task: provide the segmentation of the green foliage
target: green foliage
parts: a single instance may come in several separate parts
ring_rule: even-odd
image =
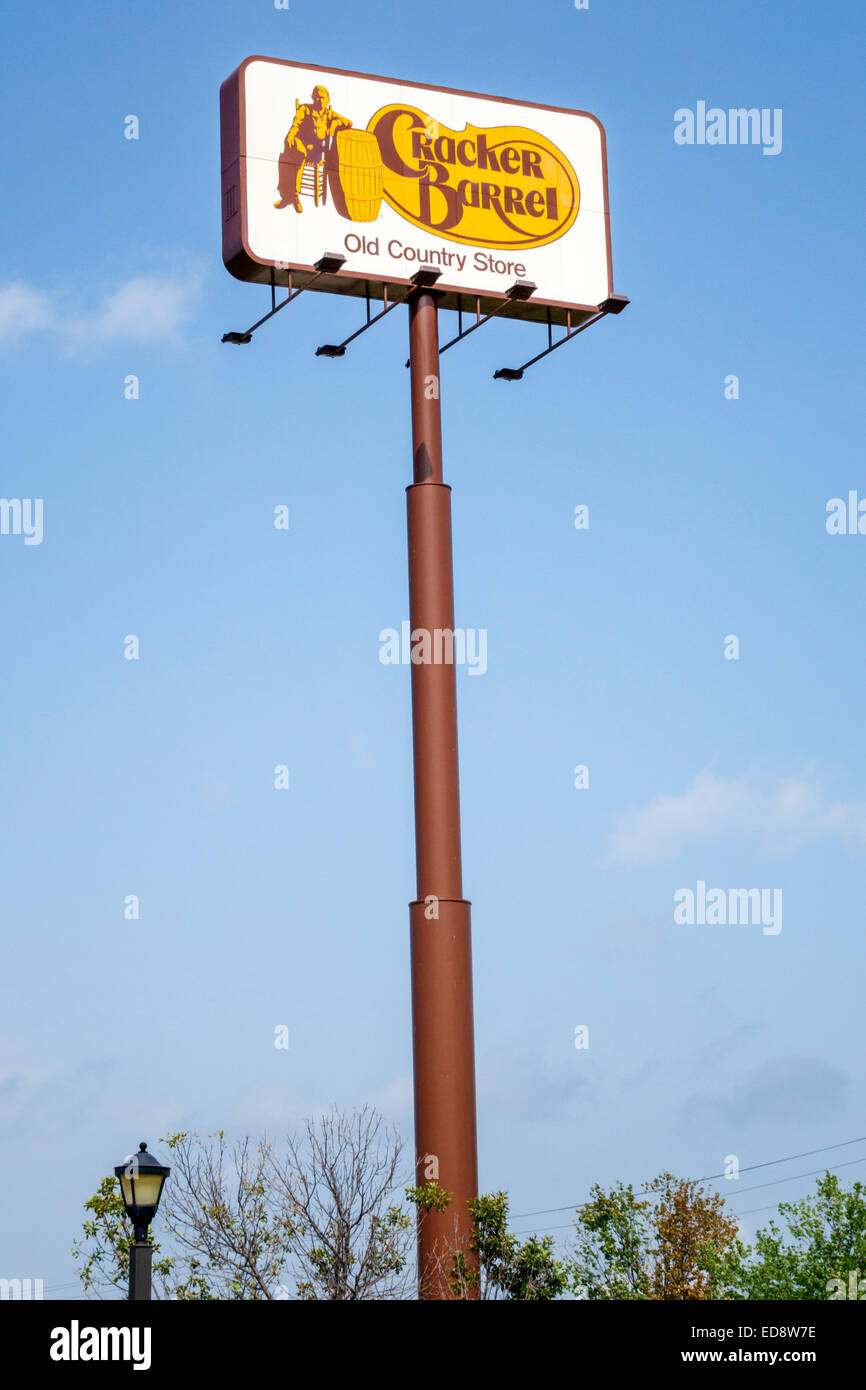
[[[735,1222],[725,1215],[720,1194],[705,1194],[696,1185],[662,1174],[648,1189],[658,1204],[637,1198],[632,1188],[620,1183],[608,1193],[595,1185],[588,1205],[578,1213],[578,1243],[569,1265],[572,1287],[578,1296],[592,1300],[611,1299],[826,1300],[835,1291],[837,1297],[849,1296],[849,1276],[866,1277],[866,1187],[858,1182],[846,1191],[829,1172],[817,1182],[815,1193],[799,1201],[780,1203],[781,1226],[773,1220],[757,1233],[753,1248],[746,1245],[735,1235]]]
[[[404,1283],[411,1284],[412,1215],[399,1200],[400,1137],[383,1127],[381,1117],[367,1106],[349,1115],[334,1112],[306,1122],[300,1136],[287,1136],[281,1154],[268,1141],[228,1143],[222,1130],[203,1139],[188,1130],[170,1133],[163,1141],[171,1152],[171,1176],[164,1189],[157,1224],[163,1248],[154,1245],[153,1297],[184,1301],[289,1299],[292,1283],[299,1299],[378,1299],[404,1296]],[[97,1193],[87,1201],[83,1237],[73,1248],[84,1290],[92,1296],[127,1288],[131,1233],[116,1180],[112,1177],[101,1180]]]
[[[837,1176],[828,1172],[817,1181],[815,1193],[800,1200],[780,1203],[779,1211],[785,1230],[773,1221],[757,1233],[754,1247],[739,1246],[729,1259],[720,1263],[718,1278],[723,1281],[729,1298],[747,1300],[826,1300],[833,1291],[832,1280],[842,1280],[847,1294],[848,1278],[853,1271],[866,1278],[866,1187],[858,1181],[849,1190],[842,1187]]]
[[[79,1276],[86,1293],[98,1296],[101,1289],[114,1288],[127,1292],[129,1277],[129,1254],[133,1236],[132,1228],[127,1219],[119,1183],[113,1175],[101,1180],[97,1192],[85,1202],[85,1210],[92,1214],[82,1224],[83,1239],[73,1245],[71,1252],[79,1267]],[[176,1258],[159,1255],[160,1245],[153,1240],[152,1286],[154,1299],[203,1300],[217,1297],[200,1270],[200,1261],[189,1260],[185,1278],[177,1279]]]
[[[578,1212],[578,1243],[573,1257],[569,1262],[572,1286],[579,1297],[590,1300],[645,1300],[666,1301],[705,1300],[723,1296],[720,1265],[736,1238],[736,1221],[726,1215],[722,1195],[704,1190],[698,1183],[662,1173],[648,1185],[648,1200],[638,1199],[631,1186],[619,1183],[609,1193],[594,1185],[588,1205]]]
[[[80,1266],[79,1273],[85,1292],[90,1293],[100,1287],[127,1288],[129,1275],[129,1253],[133,1232],[127,1220],[119,1185],[115,1176],[102,1179],[95,1194],[86,1201],[85,1210],[91,1214],[83,1223],[83,1239],[73,1245],[71,1252]]]
[[[425,1185],[405,1188],[408,1200],[419,1208],[425,1215],[431,1211],[442,1212],[446,1209],[450,1202],[452,1196],[436,1181],[428,1181]]]
[[[564,1292],[568,1279],[566,1268],[553,1257],[553,1236],[530,1237],[524,1242],[508,1231],[508,1196],[502,1191],[495,1194],[482,1195],[468,1203],[473,1222],[473,1233],[470,1239],[471,1261],[461,1252],[455,1256],[451,1285],[456,1297],[478,1289],[483,1298],[522,1301],[554,1299]]]
[[[372,1284],[402,1274],[407,1264],[405,1235],[412,1227],[412,1215],[393,1204],[383,1214],[371,1216],[368,1238],[364,1254],[366,1279]],[[311,1278],[298,1280],[296,1285],[298,1298],[303,1301],[321,1300],[325,1291],[331,1291],[331,1297],[343,1297],[337,1290],[347,1286],[359,1260],[342,1237],[336,1221],[328,1229],[328,1243],[313,1246],[305,1252],[305,1259]]]
[[[567,1288],[568,1278],[565,1266],[553,1258],[553,1238],[531,1236],[522,1244],[516,1235],[508,1232],[508,1198],[504,1192],[483,1196],[468,1202],[473,1224],[468,1250],[451,1250],[449,1282],[453,1296],[457,1299],[471,1298],[521,1300],[548,1300],[558,1297]],[[450,1202],[450,1195],[434,1180],[421,1186],[406,1189],[406,1195],[424,1216],[432,1212],[444,1212]]]
[[[180,1301],[255,1300],[289,1297],[279,1278],[292,1268],[299,1300],[405,1297],[412,1282],[411,1249],[412,1206],[419,1220],[448,1209],[452,1196],[436,1180],[404,1189],[409,1207],[391,1200],[400,1146],[378,1148],[379,1117],[363,1112],[351,1119],[335,1114],[307,1126],[308,1151],[289,1143],[289,1160],[278,1161],[271,1146],[243,1141],[230,1149],[221,1130],[204,1142],[186,1130],[170,1134],[163,1141],[172,1153],[172,1180],[163,1197],[158,1224],[165,1245],[153,1244],[153,1297]],[[780,1204],[780,1220],[758,1231],[753,1248],[741,1243],[720,1195],[663,1172],[639,1195],[621,1181],[608,1191],[594,1184],[588,1204],[578,1212],[576,1247],[565,1262],[553,1258],[553,1236],[520,1238],[508,1230],[508,1198],[502,1191],[469,1202],[472,1230],[467,1249],[446,1243],[440,1266],[456,1299],[555,1300],[569,1288],[580,1298],[591,1300],[672,1300],[695,1299],[775,1300],[843,1298],[866,1274],[866,1186],[858,1182],[847,1190],[828,1171],[808,1198]],[[127,1291],[131,1231],[116,1178],[104,1177],[86,1204],[81,1238],[72,1248],[86,1294]]]
[[[572,1288],[579,1297],[592,1301],[609,1300],[641,1300],[649,1298],[650,1286],[647,1252],[650,1245],[649,1202],[638,1199],[631,1186],[619,1182],[607,1193],[597,1184],[592,1187],[589,1202],[578,1214],[576,1251],[568,1263]]]

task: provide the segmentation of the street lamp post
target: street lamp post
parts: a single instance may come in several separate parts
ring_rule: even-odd
[[[129,1156],[124,1164],[115,1167],[115,1173],[120,1185],[126,1213],[133,1226],[134,1238],[130,1248],[129,1281],[128,1301],[151,1300],[152,1245],[149,1239],[148,1230],[158,1208],[163,1186],[171,1168],[162,1166],[147,1152],[146,1143],[141,1141],[138,1153]]]

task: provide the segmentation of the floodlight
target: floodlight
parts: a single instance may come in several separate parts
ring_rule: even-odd
[[[507,299],[523,301],[530,299],[537,289],[537,285],[533,282],[526,280],[517,280],[506,292]]]
[[[620,314],[630,302],[626,296],[615,294],[606,299],[598,305],[599,310],[611,314]]]
[[[442,272],[439,268],[425,264],[420,267],[418,271],[410,277],[412,283],[419,288],[431,288],[441,276]]]
[[[323,274],[333,274],[340,270],[345,263],[346,257],[336,253],[326,253],[319,260],[314,263],[315,270]]]

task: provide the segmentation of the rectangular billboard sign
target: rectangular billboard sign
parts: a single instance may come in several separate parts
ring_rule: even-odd
[[[444,307],[474,310],[479,296],[487,313],[517,279],[532,281],[538,287],[530,300],[509,302],[504,315],[577,324],[612,293],[605,136],[599,120],[587,113],[255,56],[246,59],[221,87],[223,257],[228,270],[241,280],[302,286],[313,277],[315,263],[328,252],[346,257],[342,270],[319,277],[312,288],[361,296],[385,285],[390,300],[403,292],[421,263],[438,267]]]

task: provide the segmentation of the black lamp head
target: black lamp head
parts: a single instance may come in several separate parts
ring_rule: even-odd
[[[171,1169],[162,1165],[147,1151],[146,1143],[141,1141],[138,1153],[128,1156],[126,1162],[114,1168],[115,1175],[119,1182],[126,1212],[133,1226],[136,1241],[146,1240],[148,1230],[158,1207],[163,1186]]]

